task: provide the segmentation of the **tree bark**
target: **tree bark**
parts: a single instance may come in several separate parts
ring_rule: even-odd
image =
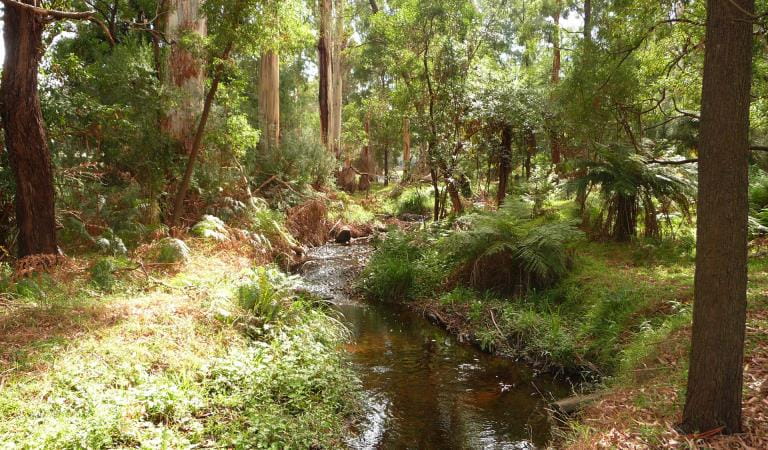
[[[584,0],[584,37],[585,41],[590,42],[592,41],[592,7],[591,0]]]
[[[410,121],[408,117],[403,117],[403,128],[402,132],[403,146],[403,182],[407,182],[409,178],[410,174],[411,164],[411,144],[410,125]]]
[[[333,48],[331,74],[332,78],[332,108],[330,114],[330,136],[332,151],[338,160],[341,156],[341,142],[343,99],[343,87],[344,83],[345,63],[343,52],[346,46],[346,42],[344,38],[344,0],[335,0],[335,32],[333,36]]]
[[[524,140],[526,144],[526,157],[524,165],[525,174],[526,180],[529,180],[531,176],[531,162],[533,156],[536,152],[537,143],[536,142],[536,136],[533,130],[527,128]]]
[[[175,98],[174,106],[166,111],[162,123],[162,128],[180,147],[185,154],[189,154],[193,144],[198,115],[203,105],[205,94],[205,79],[204,62],[178,42],[188,33],[196,33],[204,37],[207,32],[206,20],[201,10],[202,0],[167,0],[168,11],[165,20],[165,32],[167,41],[174,42],[167,55],[166,68],[163,72],[166,78],[166,84],[171,87]]]
[[[389,146],[387,142],[384,147],[384,153],[383,157],[384,159],[384,185],[387,186],[389,185]]]
[[[708,0],[707,5],[707,26],[702,98],[699,158],[697,214],[697,241],[692,343],[686,400],[681,428],[686,432],[705,431],[724,426],[724,433],[737,433],[741,431],[743,356],[746,318],[749,120],[753,20],[754,0]]]
[[[320,25],[318,47],[319,89],[319,102],[321,133],[322,142],[330,152],[333,152],[331,130],[331,119],[333,115],[333,74],[332,70],[333,62],[333,40],[331,31],[332,21],[332,5],[331,0],[319,0],[320,6]]]
[[[199,123],[197,127],[184,174],[175,197],[173,210],[169,225],[172,229],[177,224],[183,211],[183,206],[187,191],[189,187],[196,162],[202,143],[203,138],[208,119],[224,70],[223,65],[220,65],[217,69],[212,80],[211,85],[205,99]],[[233,45],[231,42],[223,54],[222,60],[227,60]]]
[[[268,50],[261,56],[261,66],[259,96],[259,110],[262,134],[261,138],[262,146],[265,150],[274,150],[279,146],[280,140],[280,98],[279,94],[280,84],[279,54],[273,50]]]
[[[499,163],[499,183],[497,195],[497,206],[500,207],[503,203],[506,195],[508,180],[511,168],[512,146],[512,131],[509,126],[504,126],[502,130],[501,149]]]
[[[551,84],[554,86],[560,83],[561,60],[560,37],[560,17],[562,13],[562,0],[557,0],[557,9],[553,17],[554,22],[553,41],[553,59],[551,77]],[[552,130],[550,134],[551,146],[551,155],[552,163],[556,165],[561,162],[561,139],[558,130]]]
[[[38,93],[38,75],[39,63],[44,50],[43,35],[45,24],[44,18],[31,10],[6,4],[4,14],[4,30],[5,56],[0,97],[0,114],[2,118],[10,165],[14,175],[15,193],[16,224],[19,232],[17,253],[19,257],[37,254],[58,254],[55,215],[55,194],[51,156],[48,146]],[[24,0],[25,4],[32,4],[31,0]]]
[[[616,197],[616,220],[614,224],[613,235],[614,239],[619,242],[628,242],[636,235],[638,207],[637,206],[637,197],[633,195],[628,195],[618,194]]]

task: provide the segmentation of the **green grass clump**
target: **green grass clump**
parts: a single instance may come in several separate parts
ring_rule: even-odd
[[[404,191],[397,200],[395,213],[399,216],[404,214],[427,215],[431,212],[432,205],[430,197],[417,187],[416,189],[411,189]]]
[[[393,301],[404,300],[410,297],[411,292],[415,285],[415,273],[416,265],[421,255],[421,250],[410,242],[406,235],[398,232],[394,232],[381,242],[362,275],[361,286],[364,292],[370,297],[378,300]]]

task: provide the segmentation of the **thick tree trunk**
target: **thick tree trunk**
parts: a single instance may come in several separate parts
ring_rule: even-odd
[[[52,163],[46,137],[39,98],[37,81],[39,64],[44,48],[43,42],[44,20],[31,11],[6,4],[4,14],[4,28],[5,60],[3,68],[0,98],[0,114],[2,118],[10,165],[13,171],[16,191],[15,196],[16,222],[19,234],[18,241],[18,256],[22,257],[34,254],[54,254],[58,252],[56,236],[55,207]],[[21,0],[31,5],[31,0]]]
[[[707,28],[702,97],[697,210],[697,241],[692,343],[686,400],[681,428],[688,432],[710,430],[724,425],[726,434],[741,432],[742,386],[747,284],[748,147],[753,19],[745,13],[754,11],[754,0],[708,0],[707,5]]]
[[[166,84],[171,87],[175,101],[173,107],[166,111],[162,123],[163,130],[180,146],[180,150],[187,154],[191,152],[198,119],[205,97],[205,83],[204,62],[179,43],[183,36],[191,32],[205,37],[207,30],[206,20],[201,10],[202,0],[168,0],[166,3],[169,9],[165,18],[165,32],[167,41],[174,42],[167,55],[166,67],[163,72],[166,79]]]
[[[322,142],[330,152],[333,152],[332,141],[331,121],[333,116],[333,56],[332,19],[332,5],[331,0],[319,0],[320,6],[320,25],[318,47],[319,89],[319,102],[321,133]]]
[[[274,50],[269,50],[264,53],[261,58],[261,66],[259,96],[259,110],[262,134],[261,139],[262,147],[267,150],[275,149],[279,146],[280,138],[280,96],[279,98],[280,80],[279,55]]]
[[[509,175],[511,170],[512,144],[512,130],[507,125],[502,130],[501,149],[499,163],[499,183],[497,195],[497,204],[499,207],[503,204],[506,194]]]
[[[614,225],[613,236],[616,241],[621,242],[626,242],[631,240],[636,234],[638,209],[636,196],[620,194],[616,196],[616,220]]]

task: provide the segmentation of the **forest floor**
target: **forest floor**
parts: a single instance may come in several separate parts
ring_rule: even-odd
[[[145,273],[139,270],[125,270],[110,293],[97,289],[87,278],[89,259],[72,259],[44,274],[19,280],[0,295],[0,448],[186,448],[190,446],[252,448],[272,442],[281,442],[287,447],[344,448],[344,437],[357,405],[355,379],[341,359],[340,346],[346,331],[320,307],[307,304],[290,307],[290,312],[260,327],[256,337],[243,333],[243,315],[233,297],[238,287],[252,279],[253,262],[245,255],[192,239],[190,261]]]

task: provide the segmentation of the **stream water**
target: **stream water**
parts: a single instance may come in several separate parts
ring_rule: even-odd
[[[476,449],[529,449],[544,445],[550,437],[550,423],[545,409],[548,400],[564,397],[569,393],[566,383],[544,376],[535,376],[529,367],[506,358],[490,355],[470,345],[460,343],[441,328],[402,306],[364,302],[351,295],[350,283],[365,264],[372,249],[368,244],[339,245],[329,244],[309,251],[311,259],[301,269],[307,289],[331,301],[340,313],[340,320],[351,330],[353,338],[346,348],[349,359],[361,380],[365,392],[366,410],[355,438],[348,443],[351,448]]]

